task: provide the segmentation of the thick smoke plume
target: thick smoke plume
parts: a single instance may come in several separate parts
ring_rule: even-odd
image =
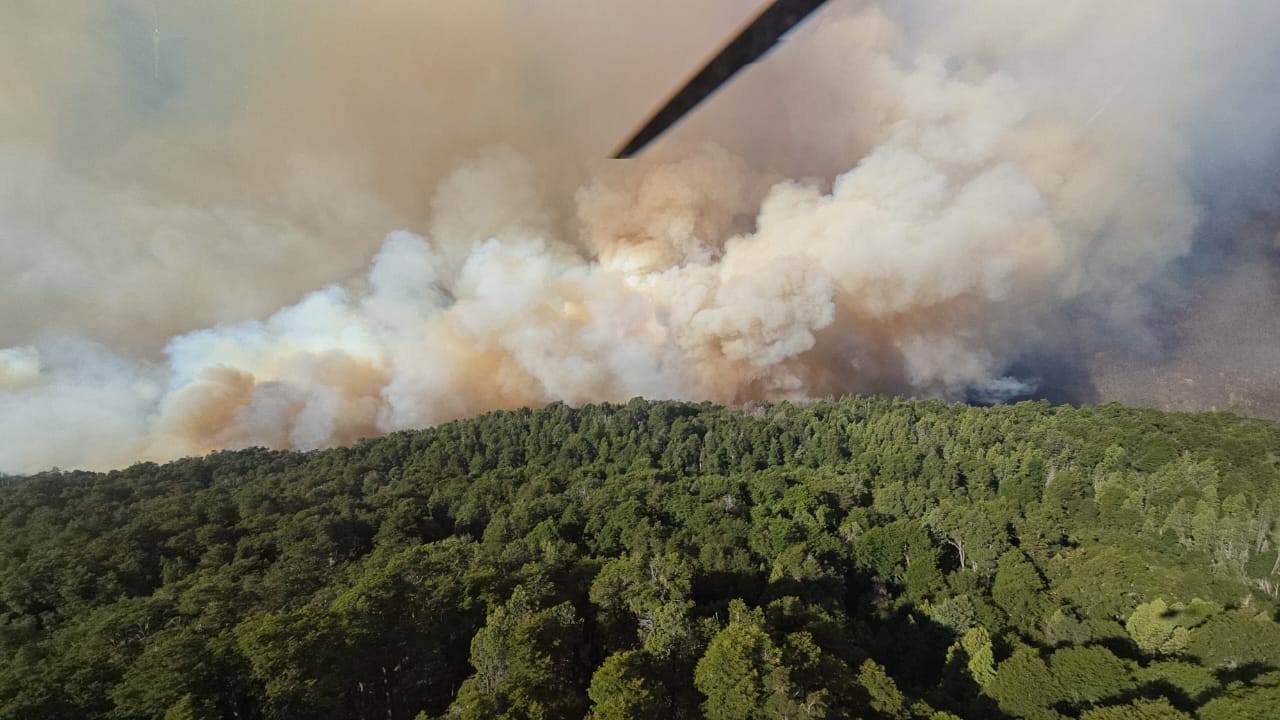
[[[1280,106],[1280,5],[1262,0],[1029,3],[1022,0],[835,2],[640,161],[598,161],[761,2],[753,0],[707,3],[489,0],[363,3],[320,0],[52,3],[4,0],[0,14],[0,470],[19,473],[53,465],[101,467],[251,445],[312,449],[506,407],[653,397],[739,402],[873,391],[991,402],[1052,391],[1054,368],[1071,367],[1075,394],[1085,398],[1126,376],[1203,358],[1216,333],[1253,342],[1231,372],[1275,384],[1280,347],[1259,314],[1230,311],[1275,301],[1277,135]],[[1165,403],[1163,384],[1158,391],[1128,401]],[[1262,338],[1232,323],[1248,316]]]

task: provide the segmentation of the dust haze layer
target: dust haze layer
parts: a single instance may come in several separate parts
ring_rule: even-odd
[[[737,402],[875,391],[991,402],[1035,394],[1272,413],[1280,345],[1274,325],[1277,240],[1276,156],[1280,6],[1259,0],[1101,2],[835,2],[637,162],[598,161],[761,2],[388,2],[370,6],[331,0],[52,3],[0,2],[0,426],[0,471],[109,466],[250,445],[311,449],[505,407],[655,397]],[[1244,349],[1222,362],[1222,340]]]

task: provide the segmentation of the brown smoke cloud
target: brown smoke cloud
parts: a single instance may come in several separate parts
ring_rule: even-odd
[[[1205,242],[1206,198],[1221,196],[1223,172],[1252,188],[1271,176],[1256,167],[1280,120],[1266,99],[1280,9],[1254,0],[1043,3],[837,2],[640,160],[620,165],[599,160],[760,2],[604,2],[249,0],[219,4],[133,0],[74,7],[13,0],[0,9],[0,274],[0,470],[27,471],[51,465],[100,467],[248,445],[313,449],[498,408],[647,396],[736,402],[870,391],[993,401],[1035,391],[1031,380],[1008,369],[1030,355],[1133,346],[1136,358],[1158,346],[1169,290]]]

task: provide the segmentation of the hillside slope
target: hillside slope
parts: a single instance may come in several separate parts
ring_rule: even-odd
[[[1280,426],[1223,415],[1182,415],[1109,406],[1074,409],[1033,403],[991,408],[849,397],[831,402],[739,408],[660,402],[505,412],[306,455],[251,449],[108,473],[55,473],[0,480],[0,718],[649,718],[1204,718],[1263,717],[1280,704]]]

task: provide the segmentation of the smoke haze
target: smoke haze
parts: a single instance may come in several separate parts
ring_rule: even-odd
[[[1268,414],[1280,413],[1280,328],[1275,324],[1280,246],[1280,75],[1280,6],[1266,0],[1082,2],[837,1],[637,161],[600,161],[763,2],[755,0],[617,2],[497,0],[359,3],[330,0],[0,2],[0,471],[112,466],[250,445],[312,449],[501,408],[647,397],[742,402],[877,391],[993,403],[1032,395]]]

